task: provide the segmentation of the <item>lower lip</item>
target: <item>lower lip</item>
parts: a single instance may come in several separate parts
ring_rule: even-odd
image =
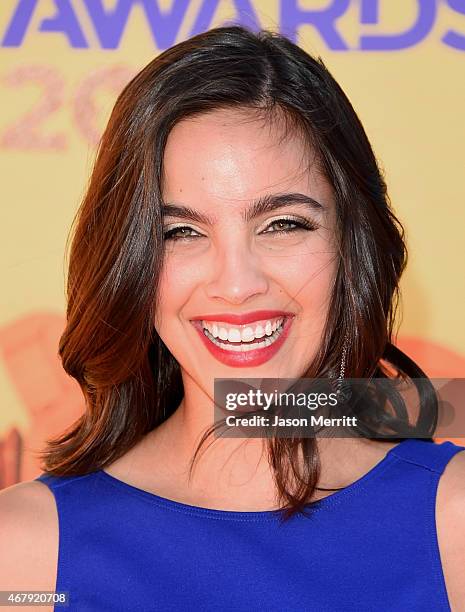
[[[226,365],[233,367],[256,367],[270,360],[279,350],[282,346],[289,332],[293,317],[285,317],[281,333],[277,339],[270,345],[265,347],[244,352],[235,352],[219,347],[208,339],[204,333],[201,321],[197,321],[193,322],[194,326],[199,334],[202,341],[210,352],[217,360]]]

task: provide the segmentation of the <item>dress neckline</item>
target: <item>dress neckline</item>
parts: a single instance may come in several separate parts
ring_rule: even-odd
[[[108,473],[103,468],[94,473],[106,482],[131,495],[141,498],[168,509],[188,514],[227,520],[252,520],[271,519],[276,518],[282,514],[282,509],[252,511],[225,510],[189,504],[165,497],[135,486],[128,483]],[[358,490],[383,471],[396,457],[395,452],[400,447],[404,448],[419,441],[415,438],[406,438],[391,448],[379,462],[373,466],[370,470],[346,487],[315,501],[306,503],[305,507],[312,510],[322,508],[337,503],[343,498]]]

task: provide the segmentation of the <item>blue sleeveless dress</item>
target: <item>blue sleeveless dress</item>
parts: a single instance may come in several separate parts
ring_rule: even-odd
[[[349,486],[311,504],[314,513],[309,518],[299,515],[282,524],[278,520],[279,511],[235,511],[208,509],[170,500],[128,484],[102,470],[79,476],[55,477],[44,473],[35,479],[46,484],[54,494],[59,518],[59,546],[56,591],[69,591],[69,610],[73,612],[140,612],[144,611],[179,612],[369,612],[451,612],[440,558],[435,521],[435,503],[438,481],[450,459],[465,448],[447,441],[440,444],[421,439],[405,439],[387,452],[384,458],[367,473]]]

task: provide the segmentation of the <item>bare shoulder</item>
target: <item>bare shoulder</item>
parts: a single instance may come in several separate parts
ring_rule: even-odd
[[[439,481],[436,502],[436,524],[442,565],[450,604],[453,612],[465,611],[465,583],[463,579],[463,569],[465,565],[465,451],[460,451],[449,461]]]
[[[0,548],[0,564],[1,590],[55,590],[58,553],[58,518],[54,495],[44,483],[37,481],[26,481],[6,488],[0,491],[0,540],[3,544]],[[53,610],[47,606],[44,610]],[[30,609],[23,606],[22,610]]]

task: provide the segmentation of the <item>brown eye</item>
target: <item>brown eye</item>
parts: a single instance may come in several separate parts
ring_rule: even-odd
[[[293,219],[281,218],[283,219],[278,219],[271,222],[263,233],[268,233],[285,234],[295,232],[300,230],[309,231],[317,230],[317,226],[310,221]],[[279,228],[271,231],[268,230],[273,227]]]
[[[164,240],[186,240],[202,236],[196,232],[193,228],[186,226],[180,226],[167,231],[164,234]],[[197,236],[190,235],[189,232],[194,232]]]
[[[287,231],[290,229],[295,229],[297,225],[294,221],[277,220],[279,221],[274,221],[269,227],[275,226],[279,231]],[[292,226],[294,227],[289,227]]]

